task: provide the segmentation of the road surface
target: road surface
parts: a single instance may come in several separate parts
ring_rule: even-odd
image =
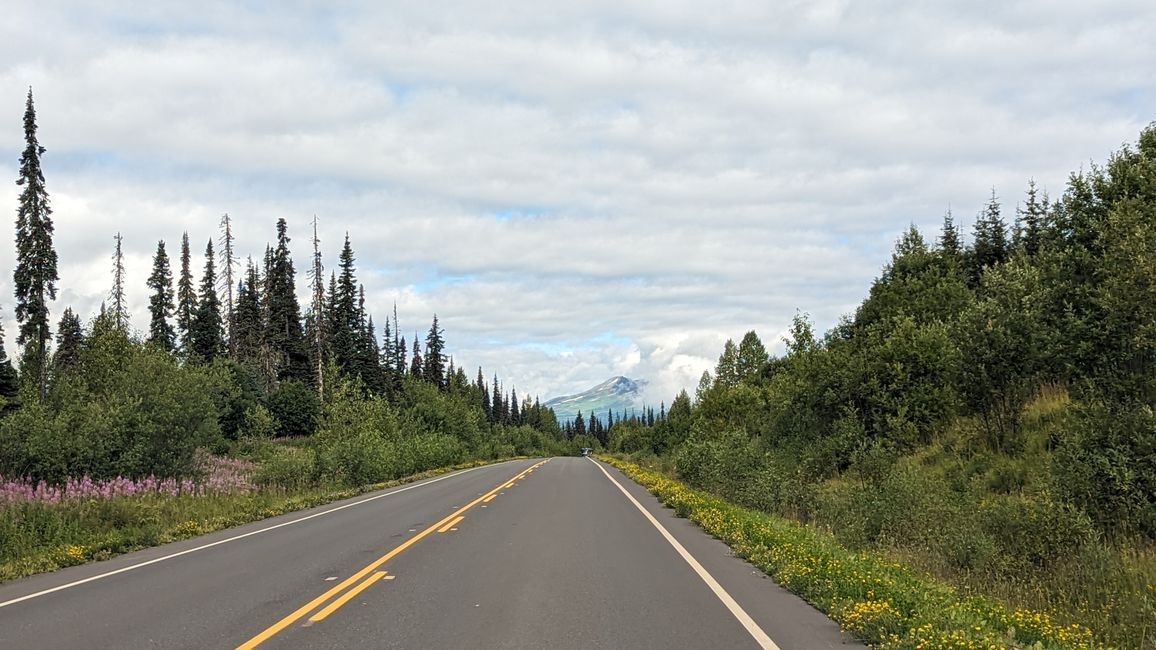
[[[556,458],[509,462],[468,470],[100,562],[0,585],[0,648],[773,648],[794,649],[859,647],[824,616],[727,552],[727,548],[666,508],[615,469],[585,458]]]

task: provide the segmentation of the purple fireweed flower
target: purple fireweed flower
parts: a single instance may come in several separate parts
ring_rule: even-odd
[[[202,478],[198,480],[186,478],[161,478],[150,476],[135,480],[121,476],[105,480],[94,480],[90,476],[70,477],[60,485],[52,485],[43,480],[35,481],[28,478],[8,478],[0,475],[0,506],[20,502],[35,502],[53,504],[68,500],[99,499],[118,497],[178,496],[183,495],[201,496],[218,493],[249,493],[255,489],[251,479],[257,468],[256,463],[219,457],[202,452],[197,460]]]

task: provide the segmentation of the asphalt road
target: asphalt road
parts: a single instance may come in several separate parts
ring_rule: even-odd
[[[469,470],[96,563],[0,585],[0,648],[741,648],[778,647],[784,649],[862,647],[842,635],[830,620],[729,553],[726,547],[659,504],[656,499],[614,469],[580,457],[510,462]]]

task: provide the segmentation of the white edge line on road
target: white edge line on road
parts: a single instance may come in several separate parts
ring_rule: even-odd
[[[492,465],[484,465],[455,472],[439,477],[410,485],[340,506],[261,529],[238,535],[174,553],[150,560],[47,589],[6,601],[0,603],[1,608],[88,583],[203,550],[299,523],[396,494],[428,485]]]
[[[761,647],[766,650],[780,650],[769,636],[745,611],[737,602],[717,581],[673,536],[658,520],[613,477],[605,469],[601,464],[589,458],[602,472],[631,502],[662,535],[705,583]]]

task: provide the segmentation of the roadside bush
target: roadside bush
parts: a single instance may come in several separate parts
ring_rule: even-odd
[[[195,451],[219,437],[213,379],[200,367],[180,367],[168,353],[132,341],[123,332],[98,320],[88,344],[81,350],[75,369],[55,381],[43,406],[27,399],[24,407],[0,421],[0,474],[61,482],[71,476],[87,475],[97,480],[116,477],[186,477],[196,475]]]
[[[379,397],[364,397],[359,380],[336,385],[332,397],[327,404],[316,435],[316,448],[314,476],[319,479],[354,485],[361,485],[380,482],[399,475],[400,463],[389,443],[400,436],[396,413],[387,401]]]
[[[277,435],[283,437],[312,435],[316,430],[322,406],[314,390],[299,380],[287,380],[282,382],[276,391],[267,398],[267,406],[277,423]]]
[[[1013,576],[1027,571],[1046,568],[1062,558],[1075,556],[1080,553],[1082,547],[1095,539],[1095,532],[1091,521],[1086,515],[1070,505],[1059,503],[1046,497],[1024,496],[999,496],[985,500],[980,507],[978,519],[984,532],[996,542],[999,559],[1011,565],[1000,567],[1000,574]]]
[[[271,438],[277,433],[278,423],[276,419],[264,405],[254,404],[245,410],[240,429],[240,434],[244,437],[266,439]]]
[[[615,425],[610,432],[609,445],[610,451],[632,454],[645,450],[652,450],[652,444],[648,433],[644,427],[636,421],[626,421]]]
[[[749,439],[744,432],[731,429],[709,437],[696,430],[685,443],[677,449],[674,455],[674,464],[678,475],[692,485],[711,491],[726,494],[735,482],[751,475],[757,470],[757,461],[748,451]]]
[[[314,478],[316,464],[312,451],[294,448],[275,448],[260,465],[253,478],[255,484],[262,487],[277,487],[289,489],[297,489],[311,486],[315,483]]]
[[[1077,408],[1066,429],[1060,435],[1053,470],[1056,490],[1062,497],[1081,508],[1092,518],[1100,529],[1110,533],[1141,534],[1156,539],[1156,416],[1148,406],[1120,406],[1111,408],[1100,405],[1086,405]]]
[[[217,404],[219,415],[218,420],[222,435],[229,440],[234,440],[240,435],[245,424],[246,413],[258,405],[261,395],[261,389],[255,372],[247,366],[227,358],[218,358],[206,370],[207,374],[214,379],[214,398]]]

